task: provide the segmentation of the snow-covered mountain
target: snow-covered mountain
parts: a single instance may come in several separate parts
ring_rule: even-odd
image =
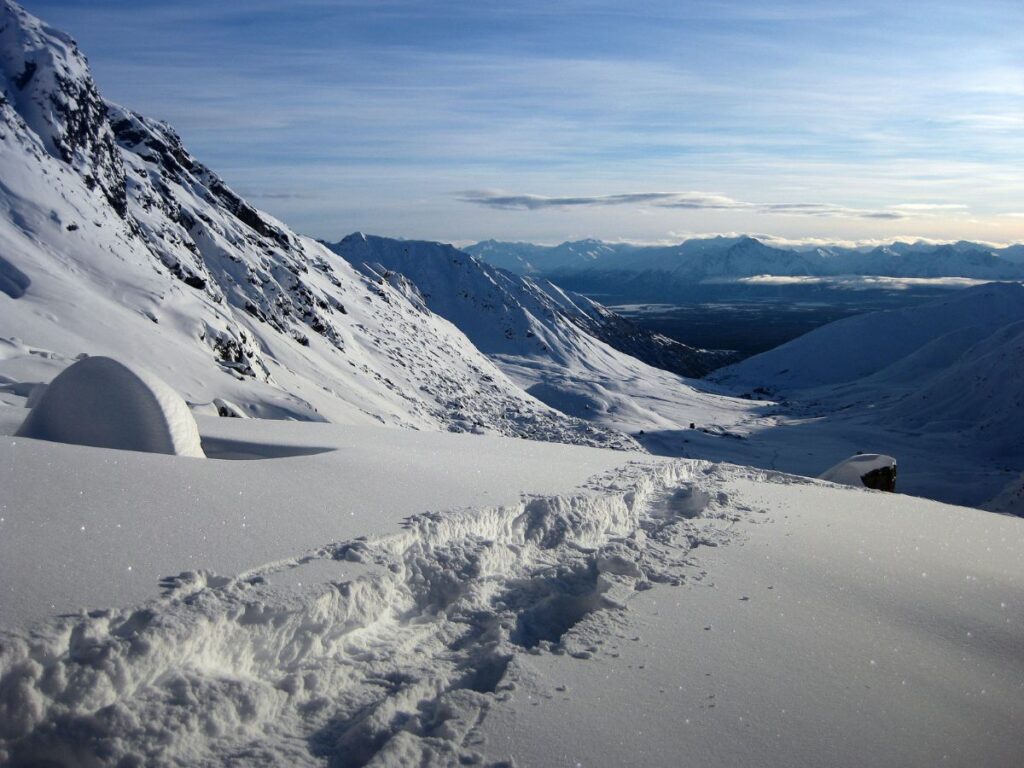
[[[739,385],[768,387],[782,392],[852,382],[876,374],[892,366],[891,380],[911,381],[926,373],[945,372],[978,340],[1024,319],[1024,286],[1016,283],[991,283],[965,289],[947,297],[920,306],[854,316],[826,325],[779,347],[717,371],[710,378]],[[1015,361],[1008,359],[1006,375],[1010,379]]]
[[[950,244],[896,242],[870,249],[833,246],[810,248],[785,248],[768,245],[750,236],[694,238],[672,246],[642,246],[587,240],[585,249],[574,243],[551,246],[489,241],[470,246],[466,250],[493,264],[521,273],[572,276],[575,284],[584,279],[597,290],[603,285],[614,286],[626,280],[633,291],[647,287],[665,289],[666,281],[681,287],[703,282],[763,275],[802,276],[869,275],[900,277],[962,277],[998,280],[1024,279],[1020,245],[1001,248],[963,241]]]
[[[561,411],[625,433],[674,428],[680,424],[719,418],[733,424],[747,409],[746,404],[699,390],[695,382],[652,366],[619,350],[625,349],[648,358],[667,356],[674,367],[698,371],[717,355],[698,350],[641,331],[591,301],[551,285],[496,269],[450,246],[426,242],[392,240],[356,234],[331,247],[382,281],[406,279],[416,290],[409,296],[461,328],[471,341],[527,392]]]
[[[0,103],[0,349],[0,374],[9,393],[49,379],[82,352],[129,359],[156,373],[197,406],[225,400],[250,415],[357,423],[370,421],[428,429],[491,430],[510,435],[604,445],[631,446],[628,439],[558,413],[520,390],[451,324],[410,300],[408,286],[361,273],[329,250],[254,208],[189,153],[171,127],[103,101],[75,42],[6,0],[0,5],[3,93]]]
[[[356,233],[328,247],[374,278],[393,279],[396,274],[406,277],[419,291],[410,297],[459,327],[478,349],[491,356],[546,357],[567,368],[587,367],[587,357],[609,355],[595,340],[651,365],[683,376],[699,377],[729,361],[730,353],[697,349],[644,329],[585,296],[564,291],[548,281],[515,275],[492,266],[451,246],[432,242],[390,239]]]
[[[960,242],[940,245],[899,243],[878,247],[866,252],[852,249],[834,249],[822,261],[822,272],[830,274],[877,275],[883,276],[932,278],[941,277],[966,277],[978,279],[1004,280],[1021,279],[1024,275],[1020,266],[1005,257],[1005,251],[992,249],[973,243]]]
[[[818,448],[839,437],[851,447],[883,446],[899,457],[904,490],[980,505],[996,498],[1000,490],[1024,469],[1024,448],[1019,441],[1024,428],[1024,287],[1016,283],[992,283],[968,288],[940,300],[912,308],[859,315],[824,326],[782,346],[711,374],[716,381],[734,386],[756,388],[767,396],[786,399],[791,428],[789,439]],[[1014,496],[1011,488],[997,507],[1002,511],[1024,511],[1010,503]]]
[[[561,269],[587,268],[601,265],[604,260],[625,252],[633,251],[636,247],[623,243],[608,243],[593,239],[565,242],[555,246],[538,245],[529,243],[496,241],[492,239],[467,246],[465,251],[494,266],[519,274],[549,273]]]

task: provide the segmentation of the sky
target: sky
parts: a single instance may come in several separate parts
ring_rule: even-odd
[[[749,1],[737,0],[428,0],[87,0],[23,0],[24,7],[77,38],[105,97],[174,125],[192,152],[253,203],[306,234],[333,240],[354,231],[464,243],[489,238],[553,243],[579,237],[666,243],[697,234],[741,232],[787,240],[870,241],[917,237],[1008,242],[1024,240],[1024,7],[1022,0]]]

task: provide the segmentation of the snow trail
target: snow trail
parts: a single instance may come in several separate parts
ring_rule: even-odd
[[[516,684],[506,672],[517,653],[551,651],[587,658],[601,641],[599,629],[562,642],[569,629],[589,616],[612,622],[631,594],[656,582],[680,582],[696,572],[686,555],[697,544],[725,542],[732,535],[726,528],[695,525],[695,515],[735,517],[724,494],[715,490],[717,467],[699,462],[636,463],[594,478],[577,495],[526,497],[517,505],[413,516],[396,535],[335,543],[302,557],[232,578],[190,571],[164,581],[165,596],[139,608],[66,616],[32,632],[0,634],[0,758],[20,766],[48,760],[61,765],[177,765],[248,763],[351,766],[420,759],[448,762],[479,758],[474,731],[495,701]]]

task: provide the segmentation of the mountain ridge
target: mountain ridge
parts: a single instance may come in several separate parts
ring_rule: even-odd
[[[1000,248],[964,241],[941,243],[895,241],[890,244],[871,247],[854,247],[831,245],[802,248],[773,246],[749,235],[734,237],[719,236],[688,239],[674,245],[643,245],[594,241],[570,241],[554,246],[541,246],[528,243],[510,243],[491,240],[468,246],[464,250],[501,267],[525,274],[554,276],[584,272],[621,274],[651,272],[681,284],[691,284],[715,277],[751,277],[764,274],[817,276],[868,275],[899,277],[963,277],[983,279],[1024,279],[1023,245],[1011,245]],[[589,258],[580,258],[578,243],[588,243]]]

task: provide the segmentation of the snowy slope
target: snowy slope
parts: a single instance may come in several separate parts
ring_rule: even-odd
[[[696,390],[694,382],[653,367],[619,350],[624,349],[649,358],[669,357],[677,369],[691,364],[700,371],[716,355],[640,332],[634,334],[630,323],[617,324],[617,316],[583,297],[562,291],[555,286],[497,270],[449,246],[425,242],[392,240],[357,234],[333,246],[344,258],[387,281],[403,275],[417,288],[419,301],[457,326],[509,376],[535,397],[566,413],[629,433],[655,429],[674,429],[691,422],[734,423],[749,410],[749,404]]]
[[[0,107],[0,340],[0,374],[10,388],[50,379],[82,352],[126,359],[154,372],[194,404],[211,404],[216,397],[235,403],[250,415],[366,423],[375,421],[427,429],[491,430],[510,435],[584,443],[630,445],[629,440],[562,416],[521,392],[451,324],[408,301],[403,287],[368,278],[316,242],[299,236],[244,201],[188,152],[170,127],[101,100],[82,54],[67,36],[46,26],[8,0],[0,6],[4,97]]]
[[[894,422],[905,428],[933,432],[955,432],[962,435],[969,434],[987,446],[991,456],[1013,455],[1024,458],[1024,447],[1019,442],[1024,430],[1024,320],[1004,326],[972,346],[954,363],[930,376],[922,376],[912,391],[891,410]]]
[[[619,351],[655,366],[683,376],[699,377],[728,360],[729,353],[697,349],[655,333],[651,333],[584,296],[564,291],[550,282],[510,274],[448,245],[433,242],[388,239],[356,233],[328,247],[373,276],[398,273],[413,282],[427,307],[459,327],[482,352],[494,355],[551,356],[559,364],[577,367],[597,339]]]
[[[742,539],[724,547],[694,551],[694,569],[681,589],[657,587],[630,600],[628,624],[589,619],[569,633],[569,648],[595,644],[598,648],[587,661],[555,654],[516,657],[517,686],[507,704],[491,710],[481,728],[485,755],[493,760],[514,756],[519,764],[555,767],[637,765],[885,767],[951,765],[1012,767],[1020,764],[1024,747],[1019,725],[1024,714],[1024,666],[1012,646],[1021,635],[1024,610],[1014,587],[1021,574],[1022,522],[912,499],[780,482],[782,478],[744,477],[737,471],[722,479],[731,503],[766,511],[766,524],[734,523]]]
[[[783,391],[848,382],[873,374],[926,348],[929,344],[950,334],[970,333],[975,338],[1024,319],[1024,286],[1014,283],[992,283],[965,289],[954,294],[921,306],[855,316],[826,325],[774,349],[715,372],[712,379],[744,386],[763,386]],[[962,346],[952,337],[948,337],[959,352]],[[929,354],[938,355],[942,350],[932,349]]]
[[[724,452],[712,447],[705,455],[814,475],[826,468],[815,464],[814,454],[830,451],[837,461],[845,451],[885,452],[896,457],[900,466],[897,490],[939,499],[1015,512],[1014,488],[1009,486],[998,505],[994,499],[1024,468],[1024,454],[1019,437],[1023,429],[1024,379],[1021,373],[1024,356],[1024,286],[994,283],[966,289],[951,297],[909,309],[862,315],[825,326],[778,348],[712,375],[738,388],[769,387],[787,401],[775,410],[774,424],[743,448]]]
[[[678,765],[682,755],[703,765],[1018,765],[1021,743],[1024,617],[1024,520],[740,468],[498,438],[250,420],[208,419],[201,423],[209,455],[244,445],[255,461],[202,460],[45,443],[24,438],[0,443],[6,506],[0,522],[4,592],[0,593],[0,762],[16,765],[447,765],[513,760],[523,765]]]

